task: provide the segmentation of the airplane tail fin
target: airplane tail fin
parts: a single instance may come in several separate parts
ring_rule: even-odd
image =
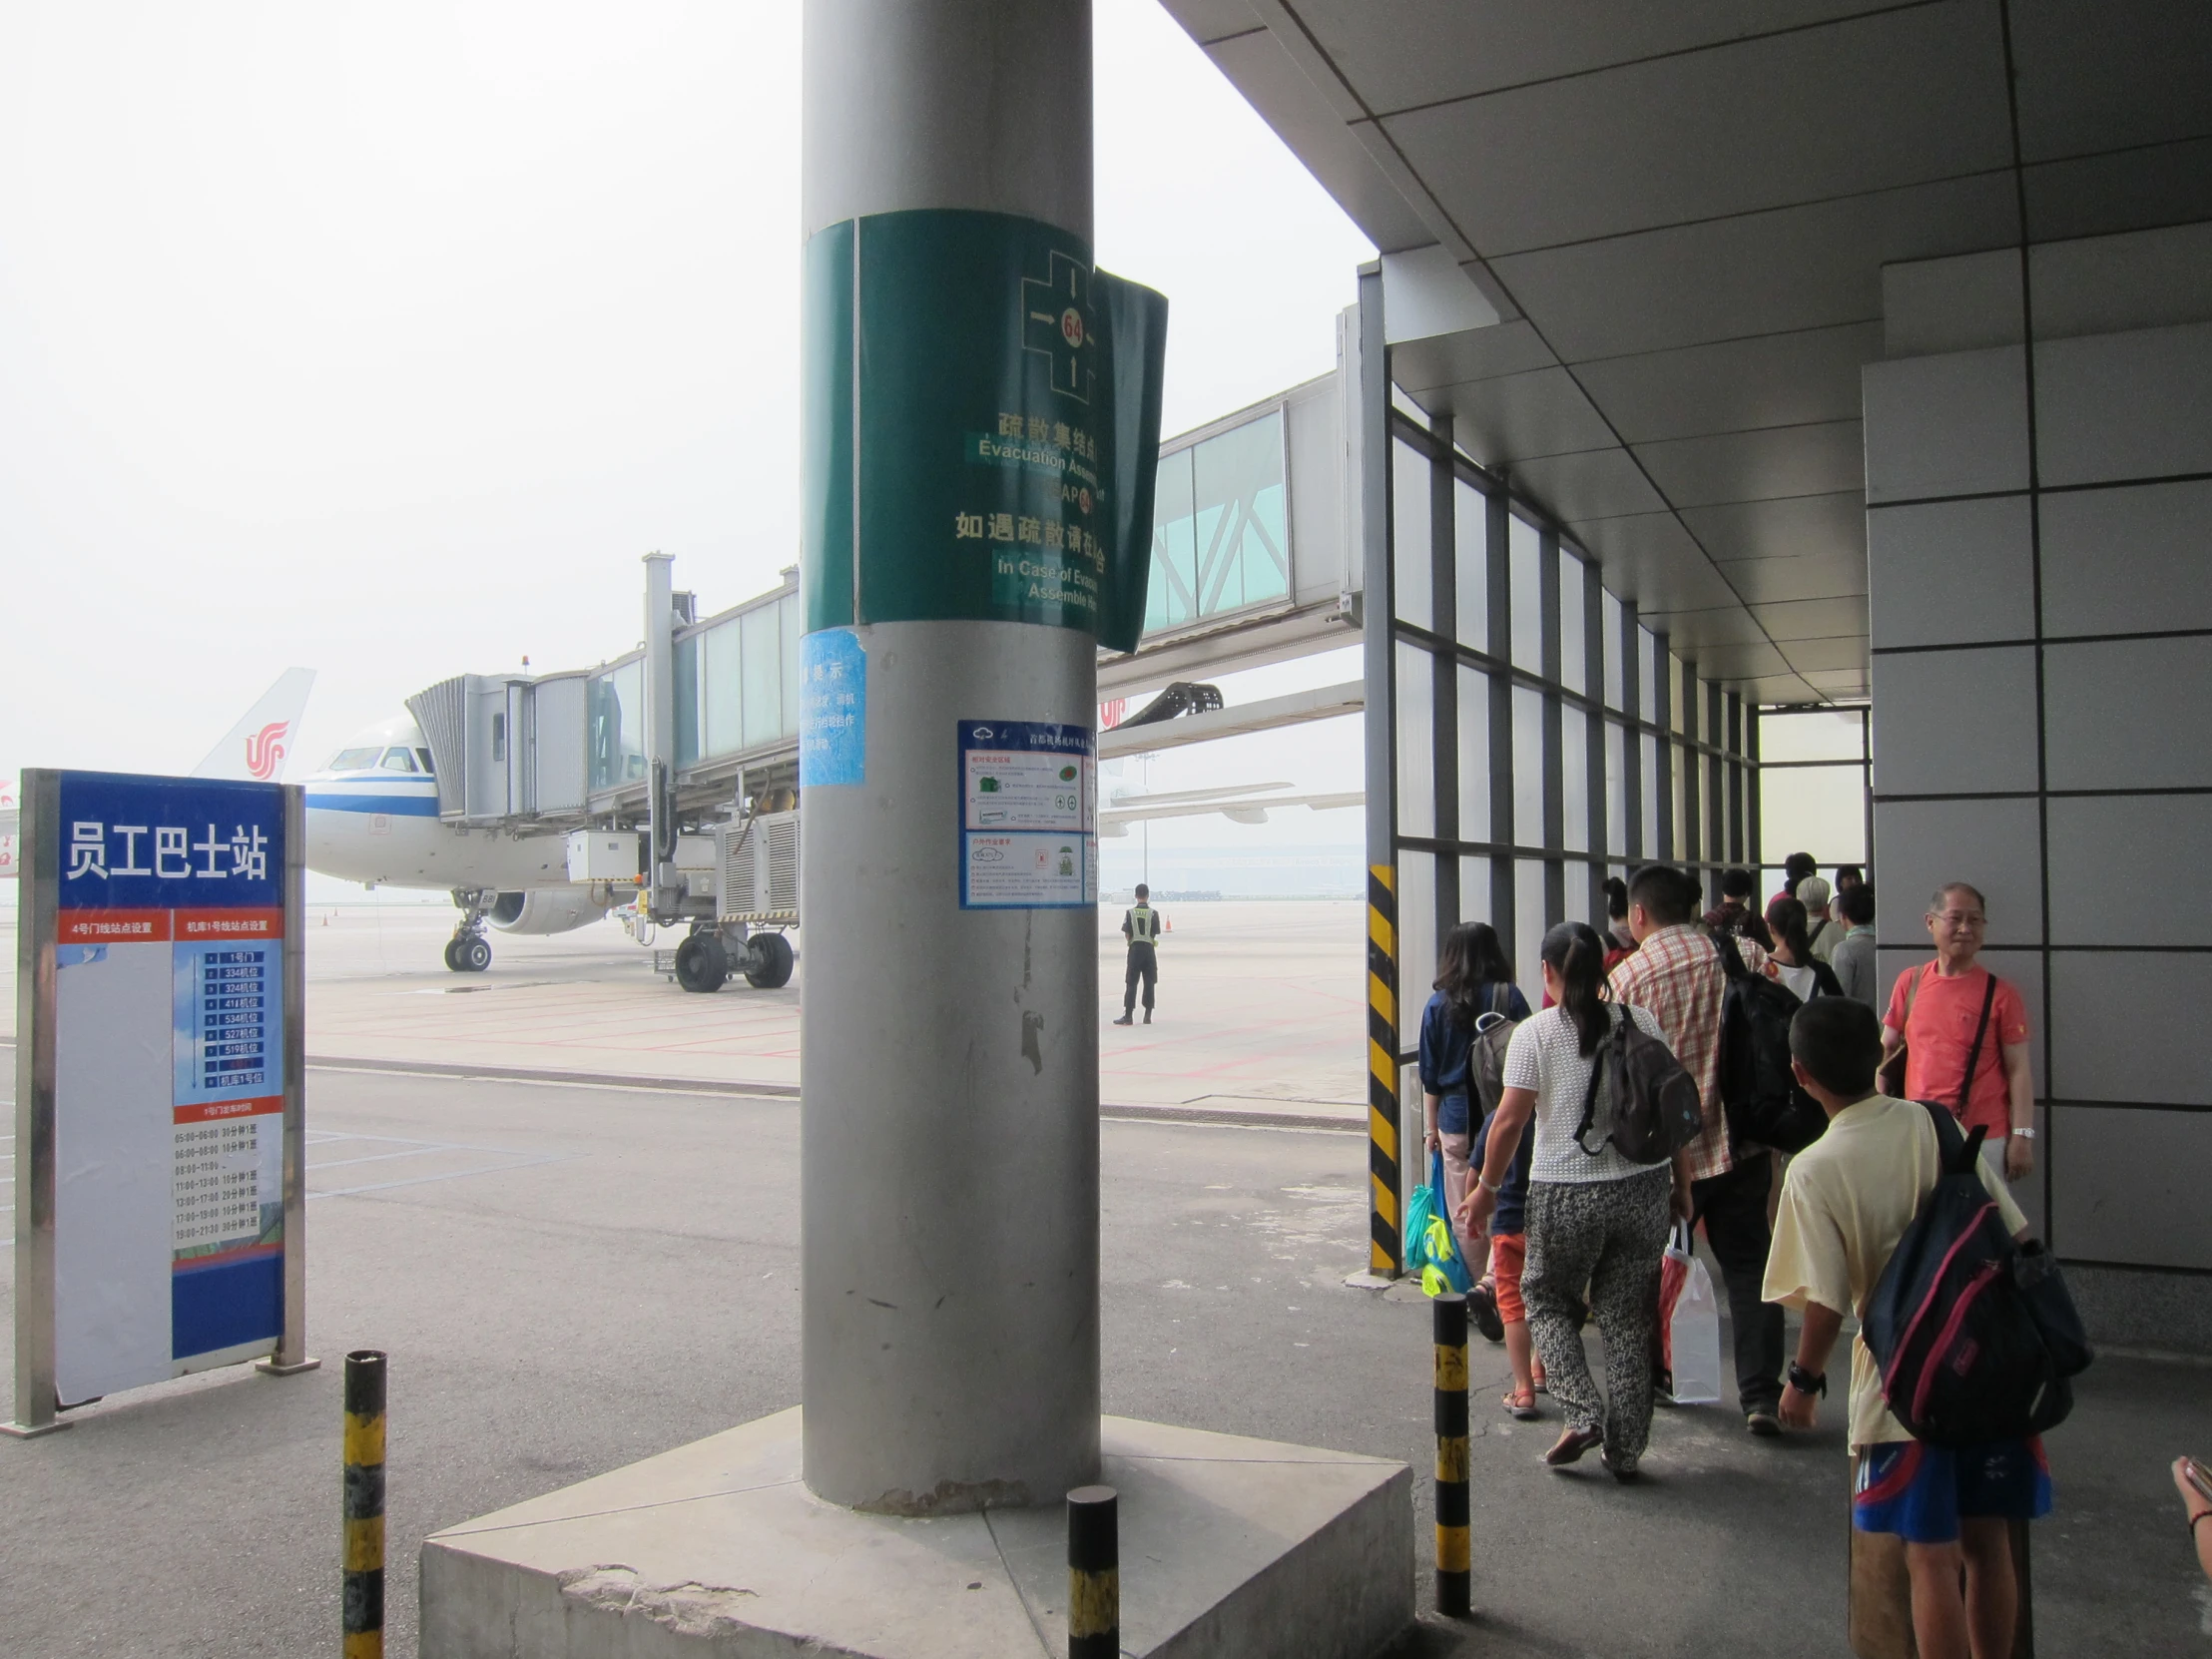
[[[246,781],[276,781],[281,778],[285,757],[293,742],[300,717],[314,680],[314,671],[302,668],[288,668],[218,745],[193,770],[192,777]]]

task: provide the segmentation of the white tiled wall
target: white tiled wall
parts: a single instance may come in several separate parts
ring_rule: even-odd
[[[1884,983],[1928,954],[1919,918],[1937,879],[1967,878],[1987,893],[1991,923],[1985,962],[2019,987],[2030,1010],[2039,1093],[2053,1098],[2040,1148],[2050,1160],[2052,1238],[2063,1257],[2138,1267],[2212,1270],[2212,1066],[2203,1040],[2212,1003],[2212,285],[2203,278],[2211,225],[2035,252],[2034,350],[2035,478],[2028,477],[2024,349],[2016,294],[1999,291],[2017,256],[1979,255],[1886,275],[1887,336],[1896,358],[1865,370],[1880,957]]]

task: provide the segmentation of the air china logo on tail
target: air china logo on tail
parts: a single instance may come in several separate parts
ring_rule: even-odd
[[[257,780],[268,780],[276,772],[285,754],[285,739],[289,722],[278,721],[270,723],[246,739],[246,762],[249,773]]]

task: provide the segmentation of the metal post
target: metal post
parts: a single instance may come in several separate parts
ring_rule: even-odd
[[[304,883],[306,852],[304,790],[300,785],[282,785],[284,802],[285,869],[281,954],[283,1022],[282,1092],[282,1331],[275,1355],[257,1363],[257,1370],[269,1376],[289,1376],[317,1369],[320,1362],[304,1355],[306,1274],[304,1226],[306,1191],[304,1104],[305,1044],[304,1035]]]
[[[382,1352],[362,1350],[346,1355],[343,1384],[341,1616],[342,1659],[381,1659],[384,1649],[384,1550],[385,1546],[386,1357]]]
[[[1465,1617],[1471,1612],[1471,1578],[1467,1311],[1464,1296],[1444,1293],[1433,1300],[1434,1430],[1437,1438],[1435,1485],[1435,1561],[1437,1612],[1447,1617]]]
[[[1634,601],[1622,601],[1622,706],[1624,717],[1624,757],[1623,776],[1627,865],[1631,874],[1655,850],[1644,843],[1643,735],[1639,724],[1645,716],[1641,706],[1641,630]]]
[[[672,555],[656,552],[643,556],[646,573],[644,628],[649,846],[647,866],[652,909],[673,908],[676,901],[675,827],[669,820],[676,758],[673,629]],[[510,752],[516,734],[509,730]]]
[[[812,0],[804,34],[803,234],[818,251],[850,249],[828,290],[808,294],[807,337],[830,401],[845,398],[843,423],[822,416],[805,431],[810,548],[841,538],[843,586],[807,567],[810,639],[847,626],[862,718],[854,778],[804,785],[803,888],[810,1018],[803,1023],[802,1191],[804,1479],[819,1497],[859,1508],[913,1515],[1046,1502],[1096,1477],[1099,1468],[1098,1004],[1096,908],[962,908],[959,723],[1020,721],[1096,728],[1096,642],[1082,629],[971,617],[872,621],[864,572],[924,587],[955,543],[951,516],[906,540],[863,517],[866,478],[910,461],[907,476],[942,473],[941,431],[870,417],[866,363],[834,318],[874,292],[897,318],[867,337],[871,352],[939,331],[982,291],[863,288],[876,236],[955,212],[1029,238],[1088,246],[1092,233],[1091,8],[1007,0]]]
[[[1120,1659],[1118,1559],[1118,1498],[1114,1487],[1088,1484],[1067,1493],[1069,1590],[1068,1611],[1068,1659]]]
[[[22,888],[17,940],[17,1030],[14,1129],[15,1138],[14,1227],[16,1254],[14,1382],[14,1421],[0,1425],[0,1433],[29,1438],[70,1426],[57,1418],[55,1293],[56,1057],[56,962],[54,945],[59,897],[59,778],[53,770],[33,769],[22,773],[20,884]]]
[[[1360,269],[1358,291],[1360,410],[1358,429],[1361,540],[1364,559],[1365,776],[1368,914],[1368,986],[1371,1225],[1370,1273],[1393,1279],[1403,1271],[1403,1164],[1399,1115],[1398,1012],[1396,718],[1394,694],[1395,604],[1389,497],[1392,462],[1382,282],[1380,264]]]

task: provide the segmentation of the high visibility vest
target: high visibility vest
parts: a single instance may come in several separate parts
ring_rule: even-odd
[[[1148,905],[1138,904],[1130,910],[1131,942],[1150,944],[1157,942],[1159,930],[1159,913]]]

